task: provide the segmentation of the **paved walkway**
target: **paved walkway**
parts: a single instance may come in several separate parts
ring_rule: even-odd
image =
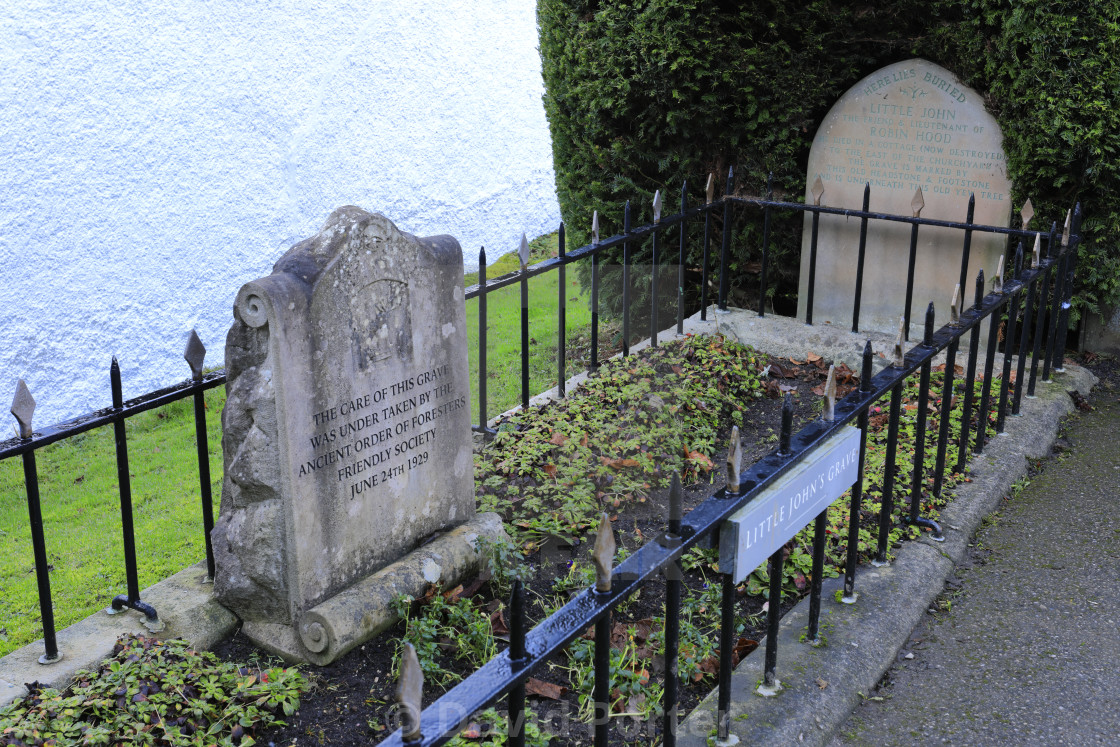
[[[969,557],[938,602],[941,608],[919,624],[879,688],[855,710],[830,745],[1120,745],[1120,387],[1103,380],[1089,401],[1097,408],[1070,419],[1065,435],[1068,445],[1018,496],[1010,499],[976,536]]]

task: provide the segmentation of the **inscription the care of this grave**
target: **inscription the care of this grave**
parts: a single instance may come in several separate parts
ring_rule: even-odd
[[[314,434],[309,439],[315,457],[300,465],[300,477],[328,467],[336,473],[338,482],[350,481],[348,494],[351,498],[427,463],[430,458],[429,451],[421,448],[432,442],[436,435],[435,423],[438,419],[467,405],[466,396],[455,396],[450,365],[441,365],[318,412],[313,417]]]
[[[913,99],[913,103],[871,102],[863,114],[842,114],[842,121],[863,131],[865,137],[827,136],[825,143],[831,162],[821,176],[824,182],[863,184],[894,189],[922,187],[923,191],[965,197],[974,192],[982,199],[1003,201],[1007,198],[1002,190],[994,188],[984,174],[1003,167],[1004,155],[999,152],[977,150],[956,145],[964,134],[984,135],[984,126],[958,121],[957,109],[945,106],[922,106],[921,99],[927,95],[927,85],[944,91],[950,98],[963,103],[966,94],[941,77],[926,70],[921,78],[915,69],[906,69],[875,80],[864,87],[863,93],[870,95],[898,83],[900,93]]]

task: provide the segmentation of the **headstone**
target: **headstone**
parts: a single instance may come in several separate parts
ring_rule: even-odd
[[[820,205],[860,210],[866,183],[870,185],[870,211],[912,216],[917,189],[922,191],[921,217],[965,222],[969,195],[975,195],[975,223],[1007,227],[1011,212],[1010,189],[1000,129],[994,118],[985,111],[981,95],[959,82],[952,73],[928,61],[916,59],[890,65],[864,78],[841,97],[822,121],[811,147],[807,172],[809,186],[819,177],[824,190]],[[893,333],[904,310],[911,225],[897,222],[869,221],[859,322],[860,329]],[[820,215],[813,320],[851,327],[861,220],[842,216]],[[946,319],[948,301],[959,279],[964,233],[960,230],[924,226],[919,229],[910,338],[924,321],[923,309],[933,300],[942,320]],[[980,268],[991,278],[1007,242],[1003,235],[973,232],[965,287],[971,289]],[[799,317],[806,318],[812,216],[806,212],[800,274]],[[806,202],[813,203],[812,186],[807,188]]]
[[[474,500],[462,255],[458,242],[450,236],[419,238],[402,232],[384,216],[353,207],[336,209],[318,235],[293,246],[276,264],[271,275],[246,284],[237,295],[226,351],[228,400],[223,414],[225,469],[221,513],[213,534],[218,568],[214,587],[219,599],[243,618],[245,632],[294,659],[322,651],[324,630],[306,624],[310,611],[418,547],[419,540],[472,518]]]

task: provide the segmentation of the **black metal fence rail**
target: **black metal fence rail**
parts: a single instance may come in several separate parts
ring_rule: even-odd
[[[727,309],[731,245],[734,232],[732,207],[763,210],[767,228],[772,210],[810,211],[815,228],[821,214],[844,215],[862,220],[906,222],[912,226],[908,288],[912,288],[917,231],[921,225],[963,230],[961,273],[966,272],[971,234],[978,231],[1029,239],[1045,238],[1046,256],[1040,260],[1040,268],[1023,271],[1027,288],[1022,325],[1011,313],[1006,339],[1018,341],[1018,377],[1022,382],[1027,354],[1032,358],[1028,393],[1033,393],[1040,352],[1044,344],[1043,379],[1060,366],[1065,339],[1075,251],[1058,252],[1056,224],[1047,235],[1027,230],[973,224],[971,200],[965,222],[958,222],[849,210],[769,199],[733,196],[734,178],[730,169],[724,184],[724,197],[715,198],[715,177],[709,177],[703,205],[689,205],[687,184],[681,186],[679,213],[661,217],[660,194],[654,198],[654,223],[632,227],[629,202],[625,205],[622,233],[600,240],[597,215],[593,220],[591,244],[567,252],[565,227],[561,224],[558,256],[530,266],[526,246],[519,271],[491,279],[486,278],[485,251],[480,254],[479,284],[466,289],[465,298],[478,298],[479,329],[478,430],[487,431],[487,295],[495,290],[519,283],[522,300],[521,327],[521,405],[529,405],[528,278],[555,271],[560,275],[559,290],[557,383],[561,397],[565,395],[566,291],[564,276],[568,265],[578,261],[591,262],[591,332],[589,369],[599,366],[599,345],[601,273],[604,252],[622,248],[622,353],[629,354],[631,303],[633,285],[632,246],[648,239],[652,242],[650,340],[656,347],[658,331],[657,269],[667,264],[677,265],[677,331],[682,333],[686,307],[684,279],[691,223],[702,223],[702,254],[699,292],[701,319],[707,318],[709,273],[718,272],[718,307]],[[113,599],[112,610],[128,607],[144,612],[152,624],[158,624],[157,612],[139,598],[125,420],[139,413],[193,396],[200,489],[208,573],[212,578],[215,566],[209,535],[213,525],[204,390],[226,383],[223,370],[202,374],[205,350],[193,332],[184,355],[192,370],[191,380],[123,402],[119,368],[114,360],[109,370],[113,406],[34,432],[31,423],[35,403],[23,383],[11,410],[20,423],[20,437],[0,443],[0,460],[20,456],[23,463],[45,649],[44,662],[56,661],[58,655],[35,456],[37,449],[111,423],[115,432],[127,591]],[[759,314],[763,313],[770,253],[770,231],[764,229]],[[1024,295],[1022,282],[1008,284],[1004,304],[1017,311]],[[1006,383],[1000,393],[999,425],[1002,430],[1007,393]],[[1018,413],[1021,388],[1015,390],[1010,410]],[[1004,356],[1004,382],[1010,373],[1011,357]],[[677,231],[675,252],[661,252],[672,244],[672,231]],[[989,348],[984,370],[989,369],[995,352]],[[719,256],[714,268],[711,254],[717,240]],[[853,294],[856,306],[862,289],[858,282]],[[723,220],[716,237],[712,218]]]
[[[604,252],[622,247],[622,354],[629,355],[634,268],[631,261],[631,246],[646,240],[652,241],[649,338],[652,346],[658,346],[658,277],[665,264],[677,266],[677,333],[682,333],[686,313],[685,274],[688,252],[688,225],[693,221],[703,221],[703,229],[699,309],[702,321],[708,318],[708,277],[711,270],[712,214],[722,218],[718,264],[718,309],[726,311],[730,287],[729,260],[734,232],[733,206],[763,211],[764,226],[761,254],[758,314],[765,317],[771,247],[770,222],[774,210],[810,213],[812,221],[808,275],[806,324],[813,324],[819,221],[821,215],[834,215],[861,220],[857,277],[853,290],[853,331],[858,333],[869,222],[876,221],[911,224],[905,306],[900,310],[904,321],[904,340],[909,340],[920,227],[957,229],[962,232],[959,287],[966,288],[973,233],[1005,235],[1010,240],[1042,241],[1046,257],[1057,254],[1055,223],[1048,234],[1028,229],[1033,210],[1027,201],[1019,228],[974,223],[975,197],[969,196],[964,221],[923,218],[920,214],[924,204],[920,188],[914,196],[914,215],[908,216],[869,211],[870,185],[865,186],[862,210],[820,206],[823,187],[813,193],[817,200],[812,204],[772,200],[770,179],[765,198],[734,196],[734,171],[728,170],[724,196],[714,199],[714,178],[709,177],[705,203],[689,207],[687,182],[681,187],[680,212],[662,218],[659,191],[654,198],[654,223],[631,227],[631,203],[624,204],[622,233],[600,240],[597,212],[593,218],[592,243],[571,251],[566,250],[565,225],[561,224],[558,256],[529,266],[527,251],[522,258],[521,269],[489,280],[485,271],[485,248],[480,254],[479,283],[466,288],[466,299],[478,298],[479,335],[478,422],[474,429],[489,433],[488,420],[486,339],[488,325],[487,294],[514,284],[520,284],[522,296],[521,331],[522,408],[529,406],[529,332],[527,283],[530,278],[556,271],[561,275],[556,337],[558,350],[556,379],[559,396],[563,397],[566,378],[566,292],[562,277],[568,265],[589,259],[591,266],[591,330],[589,370],[599,367],[600,277]],[[1047,372],[1052,364],[1055,348],[1064,349],[1065,338],[1051,325],[1047,348]],[[673,229],[677,232],[678,242],[675,263],[670,255],[659,253],[660,244]],[[1058,272],[1058,284],[1064,287],[1065,274]]]
[[[222,371],[203,373],[205,349],[193,330],[184,354],[193,376],[183,383],[124,401],[120,371],[116,358],[112,360],[109,375],[112,406],[35,431],[31,422],[36,403],[21,379],[11,410],[20,425],[20,436],[0,443],[0,460],[20,456],[22,460],[45,650],[39,661],[46,665],[62,658],[58,648],[41,507],[36,452],[49,445],[107,425],[113,425],[117,465],[123,551],[125,563],[126,591],[113,599],[108,611],[118,612],[127,607],[142,612],[150,629],[157,630],[162,626],[155,609],[140,598],[134,534],[129,462],[125,421],[141,413],[187,398],[193,398],[202,518],[208,579],[214,576],[214,559],[210,537],[214,525],[204,391],[224,384],[226,379]]]
[[[421,711],[416,666],[402,664],[414,686],[401,690],[402,726],[381,745],[442,745],[463,727],[471,715],[509,695],[508,744],[524,745],[524,683],[534,670],[591,626],[595,625],[595,745],[608,744],[610,712],[610,619],[612,610],[657,573],[666,576],[666,659],[662,735],[665,746],[677,744],[677,639],[680,587],[676,561],[693,546],[713,541],[724,521],[757,497],[831,435],[855,419],[860,432],[860,471],[851,491],[849,530],[857,533],[863,490],[863,471],[870,407],[889,394],[887,451],[876,562],[887,563],[887,547],[898,465],[897,447],[903,382],[916,372],[919,376],[915,453],[910,467],[911,487],[906,523],[930,529],[935,539],[942,538],[939,525],[921,513],[922,490],[929,477],[925,467],[926,421],[933,358],[945,350],[947,355],[933,478],[935,494],[942,490],[950,447],[957,446],[956,471],[963,469],[969,453],[984,449],[999,336],[996,331],[1004,312],[1009,316],[997,404],[996,431],[1004,431],[1006,411],[1018,414],[1024,389],[1032,397],[1040,364],[1045,378],[1060,368],[1061,352],[1053,350],[1061,325],[1066,325],[1082,214],[1077,205],[1058,249],[1056,225],[1050,229],[1045,256],[1036,250],[1026,268],[1023,243],[1017,247],[1011,279],[1004,279],[1002,259],[994,290],[986,295],[983,269],[976,278],[973,302],[962,310],[959,285],[948,322],[936,330],[934,303],[926,308],[923,340],[904,353],[901,329],[891,365],[873,377],[871,342],[864,349],[860,387],[795,434],[791,433],[792,400],[786,395],[779,449],[738,474],[730,468],[728,482],[685,516],[680,516],[679,479],[673,482],[666,532],[637,550],[614,569],[607,558],[595,588],[585,589],[531,630],[526,630],[524,591],[516,583],[510,603],[511,646]],[[726,739],[729,730],[730,676],[734,628],[735,583],[729,572],[722,575],[718,736]],[[783,557],[780,549],[769,558],[770,588],[763,685],[775,684]],[[825,520],[824,510],[815,518],[808,640],[812,642],[818,635]],[[948,427],[958,346],[967,334],[969,347],[960,440],[950,445]],[[973,434],[971,418],[981,327],[989,321],[979,421]],[[973,230],[987,230],[1041,241],[1037,232],[972,225],[970,220],[963,224],[931,220],[929,224],[964,229],[964,255]],[[844,601],[855,602],[855,536],[849,538],[844,584]],[[927,220],[862,212],[850,212],[861,219],[903,220],[919,227]],[[740,201],[769,208],[816,210],[809,206],[751,200]],[[657,229],[655,224],[610,239],[614,246]],[[614,546],[609,523],[605,521],[595,547]],[[1008,384],[1017,357],[1018,370],[1013,394]],[[1024,386],[1027,358],[1031,360],[1028,385]],[[721,300],[725,300],[725,283],[721,283]]]

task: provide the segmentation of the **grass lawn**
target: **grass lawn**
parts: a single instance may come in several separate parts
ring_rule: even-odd
[[[113,430],[107,426],[37,451],[43,517],[56,624],[59,630],[107,606],[113,597],[126,591]],[[141,589],[205,558],[191,400],[185,400],[127,420],[139,579]],[[42,636],[22,466],[20,459],[0,461],[0,656]],[[517,283],[488,295],[488,413],[489,418],[520,403],[520,289]],[[530,390],[533,395],[556,385],[558,272],[530,279]],[[221,491],[222,467],[220,415],[225,402],[224,387],[207,391],[208,432],[215,511]],[[569,267],[567,325],[569,340],[587,339],[590,316],[586,297],[580,294],[574,270]],[[478,422],[478,300],[469,301],[466,310],[472,394],[472,422]],[[532,263],[554,255],[558,247],[555,233],[531,242]],[[491,279],[518,268],[516,254],[501,257],[487,272]],[[569,343],[568,377],[579,371],[579,345]],[[477,275],[470,274],[465,284],[477,283]]]

